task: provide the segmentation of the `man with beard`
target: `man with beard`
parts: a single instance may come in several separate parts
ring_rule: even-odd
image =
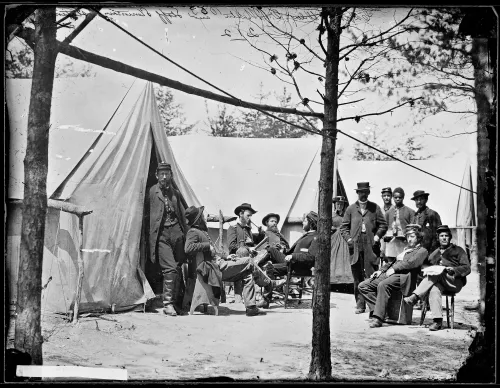
[[[173,187],[172,170],[170,164],[162,162],[157,166],[156,175],[158,183],[151,187],[147,199],[145,215],[149,220],[149,235],[150,259],[155,264],[158,260],[163,276],[163,312],[168,316],[175,316],[181,311],[183,295],[183,282],[181,266],[185,262],[184,241],[187,228],[183,207],[181,203],[181,193]]]
[[[381,327],[386,314],[387,305],[391,296],[394,292],[401,291],[403,295],[408,295],[415,286],[416,281],[416,277],[422,265],[428,256],[428,251],[421,246],[422,235],[420,226],[411,224],[406,227],[407,248],[402,253],[397,256],[397,260],[393,263],[386,263],[381,270],[374,272],[370,279],[363,281],[359,286],[359,291],[363,296],[370,309],[370,315],[371,321],[368,327],[373,328]]]
[[[255,288],[255,284],[264,288],[267,292],[271,293],[274,288],[283,284],[285,280],[274,281],[265,275],[253,262],[250,257],[242,258],[236,258],[234,254],[228,256],[227,258],[217,254],[215,247],[208,234],[208,230],[203,212],[204,208],[203,206],[199,208],[192,206],[186,209],[187,222],[190,227],[186,237],[185,250],[186,254],[195,256],[199,252],[203,252],[204,260],[197,269],[197,271],[206,271],[208,279],[217,278],[227,282],[232,282],[243,281],[243,299],[246,309],[246,316],[255,316],[263,313],[256,307]],[[210,283],[213,286],[218,282]]]
[[[303,227],[304,233],[295,243],[291,248],[284,253],[274,247],[268,247],[268,259],[272,264],[268,271],[272,272],[272,276],[285,276],[287,273],[287,266],[290,261],[293,270],[310,270],[314,265],[318,251],[317,232],[318,214],[312,210],[303,218]],[[272,297],[272,293],[266,293],[259,303],[257,307],[268,308]]]
[[[289,244],[285,237],[281,233],[277,226],[280,220],[280,215],[273,213],[268,213],[262,220],[263,225],[267,226],[267,230],[266,230],[264,235],[268,237],[268,246],[276,248],[280,250],[289,250]]]
[[[462,248],[451,243],[451,231],[447,225],[442,225],[437,228],[438,241],[440,245],[429,257],[429,264],[434,267],[429,269],[429,274],[425,268],[423,273],[426,274],[418,286],[409,297],[404,299],[406,303],[413,305],[419,300],[421,300],[428,294],[429,303],[433,318],[433,323],[429,328],[432,332],[441,329],[442,325],[442,296],[443,292],[449,292],[458,293],[466,283],[466,277],[471,271],[470,263],[467,254]]]
[[[356,314],[364,313],[366,308],[364,297],[358,290],[358,286],[365,278],[370,276],[378,269],[380,249],[380,240],[385,234],[387,230],[387,223],[380,207],[376,204],[367,200],[370,193],[369,182],[358,182],[356,192],[358,196],[358,201],[348,207],[345,213],[343,221],[340,227],[341,234],[349,246],[350,261],[352,274],[354,281],[354,294],[356,302]]]

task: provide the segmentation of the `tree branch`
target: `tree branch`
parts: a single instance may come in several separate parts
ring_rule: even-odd
[[[477,131],[467,132],[463,132],[455,134],[448,136],[443,136],[435,135],[430,133],[424,132],[424,135],[433,136],[433,137],[442,138],[450,138],[452,137],[465,135],[477,133],[479,131],[475,130]]]
[[[79,34],[95,17],[98,14],[94,11],[92,11],[86,15],[84,20],[66,37],[62,43],[65,44],[70,44]]]
[[[410,104],[418,100],[423,98],[422,97],[420,97],[406,101],[403,103],[382,112],[370,113],[356,116],[341,118],[336,121],[339,122],[352,119],[359,121],[359,119],[370,116],[377,116],[385,114],[391,112],[396,109],[405,105]]]
[[[202,89],[198,88],[134,67],[81,49],[61,42],[57,41],[59,52],[75,59],[90,63],[122,73],[126,74],[190,94],[231,105],[251,109],[260,109],[265,111],[282,113],[313,117],[323,119],[323,114],[304,111],[300,111],[294,108],[284,108],[275,106],[263,105],[244,101],[221,95]],[[17,34],[31,47],[34,48],[34,30],[30,28],[25,28]]]

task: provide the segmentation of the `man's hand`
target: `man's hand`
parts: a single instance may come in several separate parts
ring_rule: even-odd
[[[378,235],[375,235],[374,237],[374,241],[375,243],[379,242],[380,238]]]
[[[237,258],[236,254],[231,254],[227,256],[227,260],[234,261],[238,260],[237,259]]]
[[[376,271],[369,277],[372,279],[374,279],[380,276],[381,272],[380,270]]]
[[[455,276],[455,269],[451,267],[446,267],[445,270],[448,274],[453,276],[454,274]]]
[[[292,257],[292,255],[287,255],[286,257],[285,255],[285,260],[287,263],[291,261]]]
[[[260,234],[264,234],[264,231],[261,225],[260,227],[259,225],[258,230],[259,235]]]
[[[213,246],[211,244],[210,247],[210,253],[213,258],[216,254],[216,252]]]
[[[347,241],[347,243],[351,249],[352,248],[354,247],[354,243],[352,238],[349,238]]]

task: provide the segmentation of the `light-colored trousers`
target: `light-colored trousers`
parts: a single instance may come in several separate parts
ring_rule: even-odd
[[[425,276],[417,287],[412,293],[416,294],[422,301],[428,293],[428,298],[431,312],[434,319],[442,318],[442,296],[443,292],[449,292],[458,293],[463,287],[464,283],[462,278],[456,278],[444,272],[439,275],[431,275]]]

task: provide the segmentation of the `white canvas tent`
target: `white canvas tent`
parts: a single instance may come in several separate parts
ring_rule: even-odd
[[[183,175],[173,155],[158,112],[152,84],[136,81],[108,126],[105,135],[61,191],[58,199],[90,209],[94,212],[84,218],[83,255],[85,272],[81,297],[80,312],[99,309],[119,311],[132,308],[155,296],[144,276],[144,255],[141,263],[141,238],[144,201],[148,186],[154,183],[154,173],[157,161],[162,160],[172,164],[174,178],[188,205],[199,205],[199,201]],[[54,87],[49,154],[48,197],[52,194],[76,164],[108,121],[133,81],[130,77],[112,73],[105,79],[55,79]],[[42,310],[68,312],[75,299],[78,249],[80,244],[77,216],[49,208],[47,217],[42,282],[47,285],[42,294]],[[10,119],[8,199],[22,199],[23,160],[26,143],[26,124],[29,101],[30,80],[7,80],[7,100]],[[8,206],[7,265],[11,300],[16,298],[21,218],[20,206]]]

